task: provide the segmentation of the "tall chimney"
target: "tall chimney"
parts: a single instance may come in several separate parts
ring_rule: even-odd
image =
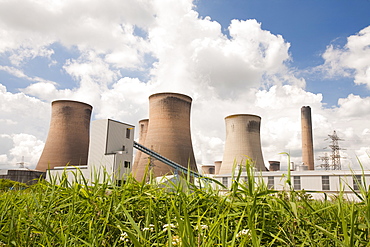
[[[157,93],[159,94],[154,94],[149,97],[149,122],[146,136],[144,146],[177,163],[187,168],[189,165],[190,170],[197,171],[191,138],[190,125],[190,112],[192,99],[188,96],[182,94],[172,93]],[[142,153],[136,166],[134,175],[138,181],[143,179],[146,167],[150,164],[150,169],[153,173],[155,177],[162,176],[174,173],[174,169],[167,165],[157,160],[151,159],[145,154]]]
[[[57,166],[62,166],[71,165],[75,166],[82,165],[87,165],[88,152],[89,146],[89,137],[90,121],[92,110],[92,106],[81,102],[66,100],[52,101],[52,111],[49,131],[45,145],[42,154],[36,167],[36,170],[45,171],[48,169],[52,169]]]
[[[261,148],[260,133],[260,127],[261,119],[259,116],[246,114],[229,115],[225,118],[226,128],[226,138],[223,158],[220,169],[219,174],[231,174],[233,169],[234,164],[244,166],[247,159],[251,159],[253,161],[255,169],[262,171],[266,171]]]
[[[308,170],[314,170],[314,162],[313,141],[312,129],[311,112],[311,108],[308,106],[303,106],[301,109],[301,117],[302,139],[302,160],[304,164],[308,167]]]

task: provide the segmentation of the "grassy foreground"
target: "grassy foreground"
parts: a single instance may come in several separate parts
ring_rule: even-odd
[[[187,182],[175,184],[161,185],[154,183],[140,183],[129,177],[127,182],[120,186],[111,186],[107,183],[89,186],[85,183],[68,185],[66,181],[59,185],[44,181],[22,190],[14,190],[0,191],[0,246],[129,246],[306,246],[370,246],[370,209],[369,190],[362,188],[362,202],[358,203],[345,201],[342,194],[330,201],[313,201],[303,192],[280,192],[269,190],[264,186],[257,187],[250,178],[247,184],[235,178],[232,188],[227,194],[222,195],[210,188],[198,188]]]

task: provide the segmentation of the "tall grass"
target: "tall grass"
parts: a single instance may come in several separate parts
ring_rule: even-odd
[[[268,189],[266,185],[255,185],[253,168],[247,163],[245,168],[249,177],[248,181],[240,180],[240,172],[235,176],[230,190],[226,194],[221,194],[209,184],[198,188],[187,178],[181,178],[181,182],[168,181],[161,185],[152,180],[148,183],[138,182],[129,176],[124,184],[117,186],[109,182],[90,185],[84,179],[78,183],[69,183],[64,176],[60,183],[42,181],[23,190],[12,190],[0,192],[0,245],[13,246],[187,246],[191,247],[198,246],[369,246],[370,228],[368,187],[361,190],[363,201],[359,203],[346,201],[342,193],[334,200],[315,201],[302,191],[290,191],[280,192]]]

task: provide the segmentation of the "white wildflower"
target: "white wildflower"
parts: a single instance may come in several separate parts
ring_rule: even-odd
[[[208,225],[198,225],[195,227],[195,230],[203,229],[202,230],[208,229]]]
[[[121,233],[120,237],[120,241],[127,241],[125,242],[129,241],[128,236],[129,235],[125,232]]]
[[[177,245],[181,244],[181,240],[179,236],[173,236],[172,239],[172,245],[176,246]]]
[[[163,226],[163,231],[167,231],[167,230],[172,228],[176,228],[177,227],[173,224],[166,224],[164,225]]]
[[[147,227],[145,227],[141,230],[145,231],[149,231],[153,232],[154,230],[154,225],[153,224],[149,224],[149,226]]]
[[[243,235],[249,235],[250,234],[250,230],[248,229],[244,229],[242,230],[239,232],[238,232],[236,236],[237,238],[242,236]]]

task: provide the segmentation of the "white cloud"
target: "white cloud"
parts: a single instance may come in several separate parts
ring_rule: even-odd
[[[45,57],[50,59],[51,55],[54,54],[54,50],[50,49],[48,49],[45,47],[39,47],[39,49],[29,48],[21,48],[17,50],[14,54],[9,57],[10,60],[12,64],[18,66],[27,59],[33,59],[37,57]]]
[[[56,98],[57,94],[59,99],[64,97],[61,97],[61,94],[66,92],[70,92],[70,90],[57,90],[55,84],[46,82],[40,82],[32,84],[31,85],[24,89],[22,89],[22,92],[29,95],[35,96],[41,99],[51,101]]]
[[[13,125],[17,124],[17,122],[11,119],[0,119],[0,123],[3,123],[7,125]]]
[[[347,38],[347,42],[344,47],[335,47],[332,45],[328,46],[324,54],[322,55],[326,63],[321,67],[329,76],[341,76],[354,77],[354,82],[357,84],[365,84],[370,89],[370,25],[360,31],[358,34],[351,36]]]
[[[63,68],[65,69],[67,73],[71,75],[76,81],[80,81],[82,83],[87,80],[96,82],[103,85],[110,84],[113,80],[117,79],[120,74],[117,70],[114,71],[110,69],[109,64],[105,63],[103,59],[99,55],[91,51],[85,54],[84,54],[77,59],[67,60],[67,61]]]
[[[44,146],[44,142],[43,142],[32,135],[21,133],[22,134],[2,135],[1,138],[6,138],[11,140],[12,144],[8,154],[0,154],[0,166],[6,164],[13,168],[18,167],[18,163],[24,160],[26,167],[31,168],[29,169],[34,169],[42,152]]]
[[[44,142],[43,142],[32,135],[21,133],[23,134],[18,134],[12,135],[12,139],[14,144],[9,153],[12,158],[8,163],[15,164],[22,161],[22,157],[24,157],[24,160],[29,168],[33,169],[35,168],[34,164],[37,164],[39,158],[42,152],[44,146]]]
[[[33,79],[25,75],[23,71],[13,67],[7,66],[0,66],[0,70],[4,71],[10,74],[19,78],[22,78],[27,79],[32,81]]]
[[[126,78],[121,78],[117,83],[113,84],[111,89],[104,92],[102,92],[99,102],[97,102],[97,107],[96,118],[111,118],[129,123],[136,125],[139,120],[147,117],[148,98],[151,93],[150,92],[152,88],[151,86],[136,79]]]
[[[230,98],[238,96],[252,87],[260,88],[262,80],[268,83],[287,83],[304,85],[301,79],[295,78],[286,67],[286,62],[290,60],[288,50],[290,45],[280,36],[261,29],[261,24],[254,20],[241,21],[233,20],[229,27],[230,39],[222,34],[220,25],[209,18],[200,19],[197,13],[189,7],[164,14],[160,12],[157,19],[161,25],[149,30],[149,36],[153,52],[158,59],[151,73],[154,81],[162,83],[160,89],[165,88],[174,91],[189,93],[200,90],[210,90],[222,97]],[[177,18],[181,12],[183,18]]]
[[[0,84],[0,124],[1,128],[0,137],[0,155],[2,155],[2,164],[6,158],[6,160],[10,165],[20,161],[23,155],[31,165],[35,165],[36,160],[39,158],[37,151],[43,141],[40,140],[45,140],[47,133],[47,126],[49,122],[50,112],[49,104],[43,102],[38,99],[28,96],[23,93],[18,93],[14,94],[6,91],[6,87]]]
[[[64,1],[30,0],[22,1],[2,1],[0,12],[0,33],[2,40],[0,47],[0,52],[10,51],[14,54],[10,58],[13,63],[17,65],[21,64],[24,59],[33,58],[37,56],[49,57],[55,52],[47,46],[59,42],[67,46],[77,46],[81,52],[93,50],[105,54],[107,61],[119,67],[134,68],[140,65],[143,61],[143,56],[147,48],[145,40],[141,37],[134,34],[135,29],[141,28],[144,32],[154,21],[151,3],[143,1],[103,1],[94,0],[87,3],[82,0]]]
[[[351,94],[346,98],[341,98],[338,100],[338,104],[340,108],[337,113],[341,116],[343,116],[355,118],[366,119],[370,117],[370,97],[362,98],[360,96]]]

